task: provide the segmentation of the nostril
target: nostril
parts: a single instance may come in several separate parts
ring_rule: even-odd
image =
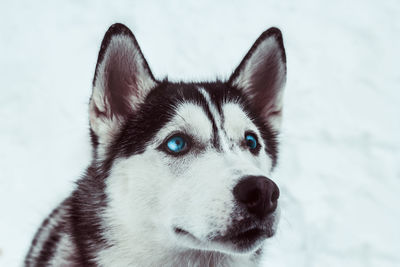
[[[280,193],[278,187],[276,187],[271,196],[271,202],[274,203],[278,200]]]

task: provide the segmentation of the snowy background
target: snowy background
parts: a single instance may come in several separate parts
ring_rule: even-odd
[[[90,159],[87,112],[93,74],[100,43],[107,28],[114,22],[122,22],[133,30],[156,77],[177,80],[227,78],[262,31],[273,25],[282,29],[287,52],[288,74],[280,164],[274,176],[281,188],[283,213],[278,235],[269,243],[264,265],[288,267],[371,266],[400,266],[400,2],[396,0],[284,1],[107,1],[2,1],[0,8],[0,266],[19,266],[41,221],[72,189],[74,181],[82,174]]]

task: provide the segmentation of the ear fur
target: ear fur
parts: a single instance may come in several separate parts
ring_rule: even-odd
[[[282,101],[283,91],[286,81],[286,57],[281,33],[279,29],[275,28],[270,28],[261,34],[232,75],[228,81],[229,85],[237,88],[243,92],[249,99],[252,106],[259,113],[262,120],[265,124],[270,126],[277,133],[280,129],[282,114]]]
[[[157,84],[134,36],[130,30],[122,24],[117,23],[111,26],[106,33],[101,45],[93,81],[93,89],[90,104],[90,127],[96,137],[97,144],[107,144],[112,138],[114,134],[128,115],[132,113],[145,98],[151,89],[155,87]]]

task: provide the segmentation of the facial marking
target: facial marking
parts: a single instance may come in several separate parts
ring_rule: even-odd
[[[210,113],[210,114],[213,118],[214,123],[215,121],[214,130],[214,139],[215,139],[214,143],[218,144],[217,148],[221,150],[222,151],[228,151],[229,149],[229,145],[226,139],[226,134],[225,136],[223,127],[224,121],[224,119],[223,114],[220,114],[214,103],[212,101],[209,94],[204,88],[200,87],[199,86],[199,91],[204,97],[208,106]]]

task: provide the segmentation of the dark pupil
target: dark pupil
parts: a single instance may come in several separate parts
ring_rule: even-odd
[[[179,146],[181,145],[181,139],[180,141],[179,139],[175,141],[178,147]]]

